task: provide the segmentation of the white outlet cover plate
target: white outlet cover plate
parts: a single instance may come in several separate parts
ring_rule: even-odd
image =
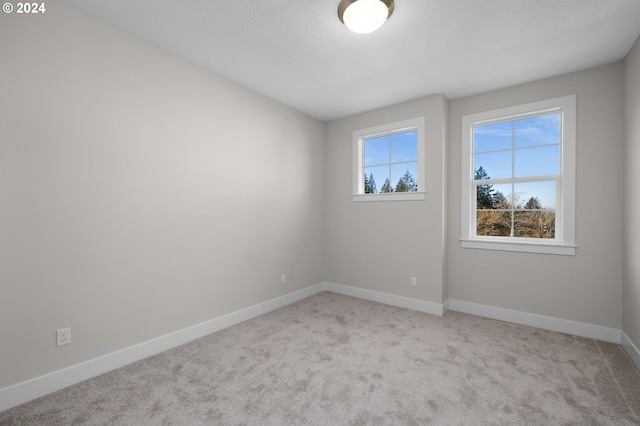
[[[59,329],[56,331],[57,339],[57,346],[60,346],[65,345],[70,343],[70,328],[65,328],[63,329]]]

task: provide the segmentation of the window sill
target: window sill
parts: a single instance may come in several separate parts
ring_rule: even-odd
[[[352,201],[357,202],[384,201],[416,201],[425,200],[426,197],[425,192],[401,192],[397,193],[393,192],[394,193],[374,194],[356,194],[352,195]]]
[[[464,248],[482,249],[518,252],[536,253],[560,255],[574,256],[576,247],[575,245],[565,245],[549,243],[517,242],[466,240],[462,239],[460,245]]]

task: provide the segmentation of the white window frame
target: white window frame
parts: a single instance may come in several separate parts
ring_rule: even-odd
[[[576,95],[562,97],[464,116],[462,117],[461,206],[461,247],[466,248],[483,249],[564,255],[575,255],[575,182],[576,160]],[[560,174],[556,186],[556,238],[552,240],[510,237],[476,236],[476,198],[474,182],[473,149],[473,130],[475,126],[517,119],[540,114],[547,112],[561,112],[561,133]]]
[[[424,200],[426,192],[425,183],[425,117],[418,117],[410,119],[358,130],[353,132],[353,185],[352,200],[356,202],[369,201],[399,201]],[[407,132],[405,131],[417,130],[417,173],[416,180],[418,187],[418,191],[408,192],[398,192],[367,194],[364,193],[364,141],[368,138],[383,136],[396,133]]]

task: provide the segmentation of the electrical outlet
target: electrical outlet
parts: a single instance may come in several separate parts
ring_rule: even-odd
[[[68,344],[70,343],[70,328],[63,328],[65,329],[61,329],[57,330],[57,347]]]
[[[286,282],[286,274],[282,274],[281,277],[281,281],[280,279],[281,284],[285,284]]]
[[[417,281],[416,277],[411,277],[410,281],[410,285],[414,287],[418,286],[417,285]]]

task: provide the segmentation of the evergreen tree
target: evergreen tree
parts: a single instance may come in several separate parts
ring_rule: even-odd
[[[375,180],[373,174],[370,174],[369,178],[365,173],[364,178],[364,183],[365,193],[376,193],[377,191]]]
[[[496,194],[493,185],[477,185],[477,209],[493,209],[496,203],[495,196]],[[482,166],[475,170],[474,175],[474,180],[486,180],[490,178]]]
[[[540,200],[536,197],[531,197],[525,205],[525,209],[529,210],[533,210],[542,209],[542,206]]]
[[[505,195],[498,191],[495,191],[492,195],[492,200],[493,206],[492,208],[500,209],[509,208],[511,207],[511,203],[508,200]]]
[[[390,183],[389,178],[387,178],[384,183],[380,191],[382,193],[387,193],[394,192],[394,190]]]
[[[417,184],[411,173],[407,170],[405,174],[400,178],[395,188],[395,192],[412,192],[417,191]]]

